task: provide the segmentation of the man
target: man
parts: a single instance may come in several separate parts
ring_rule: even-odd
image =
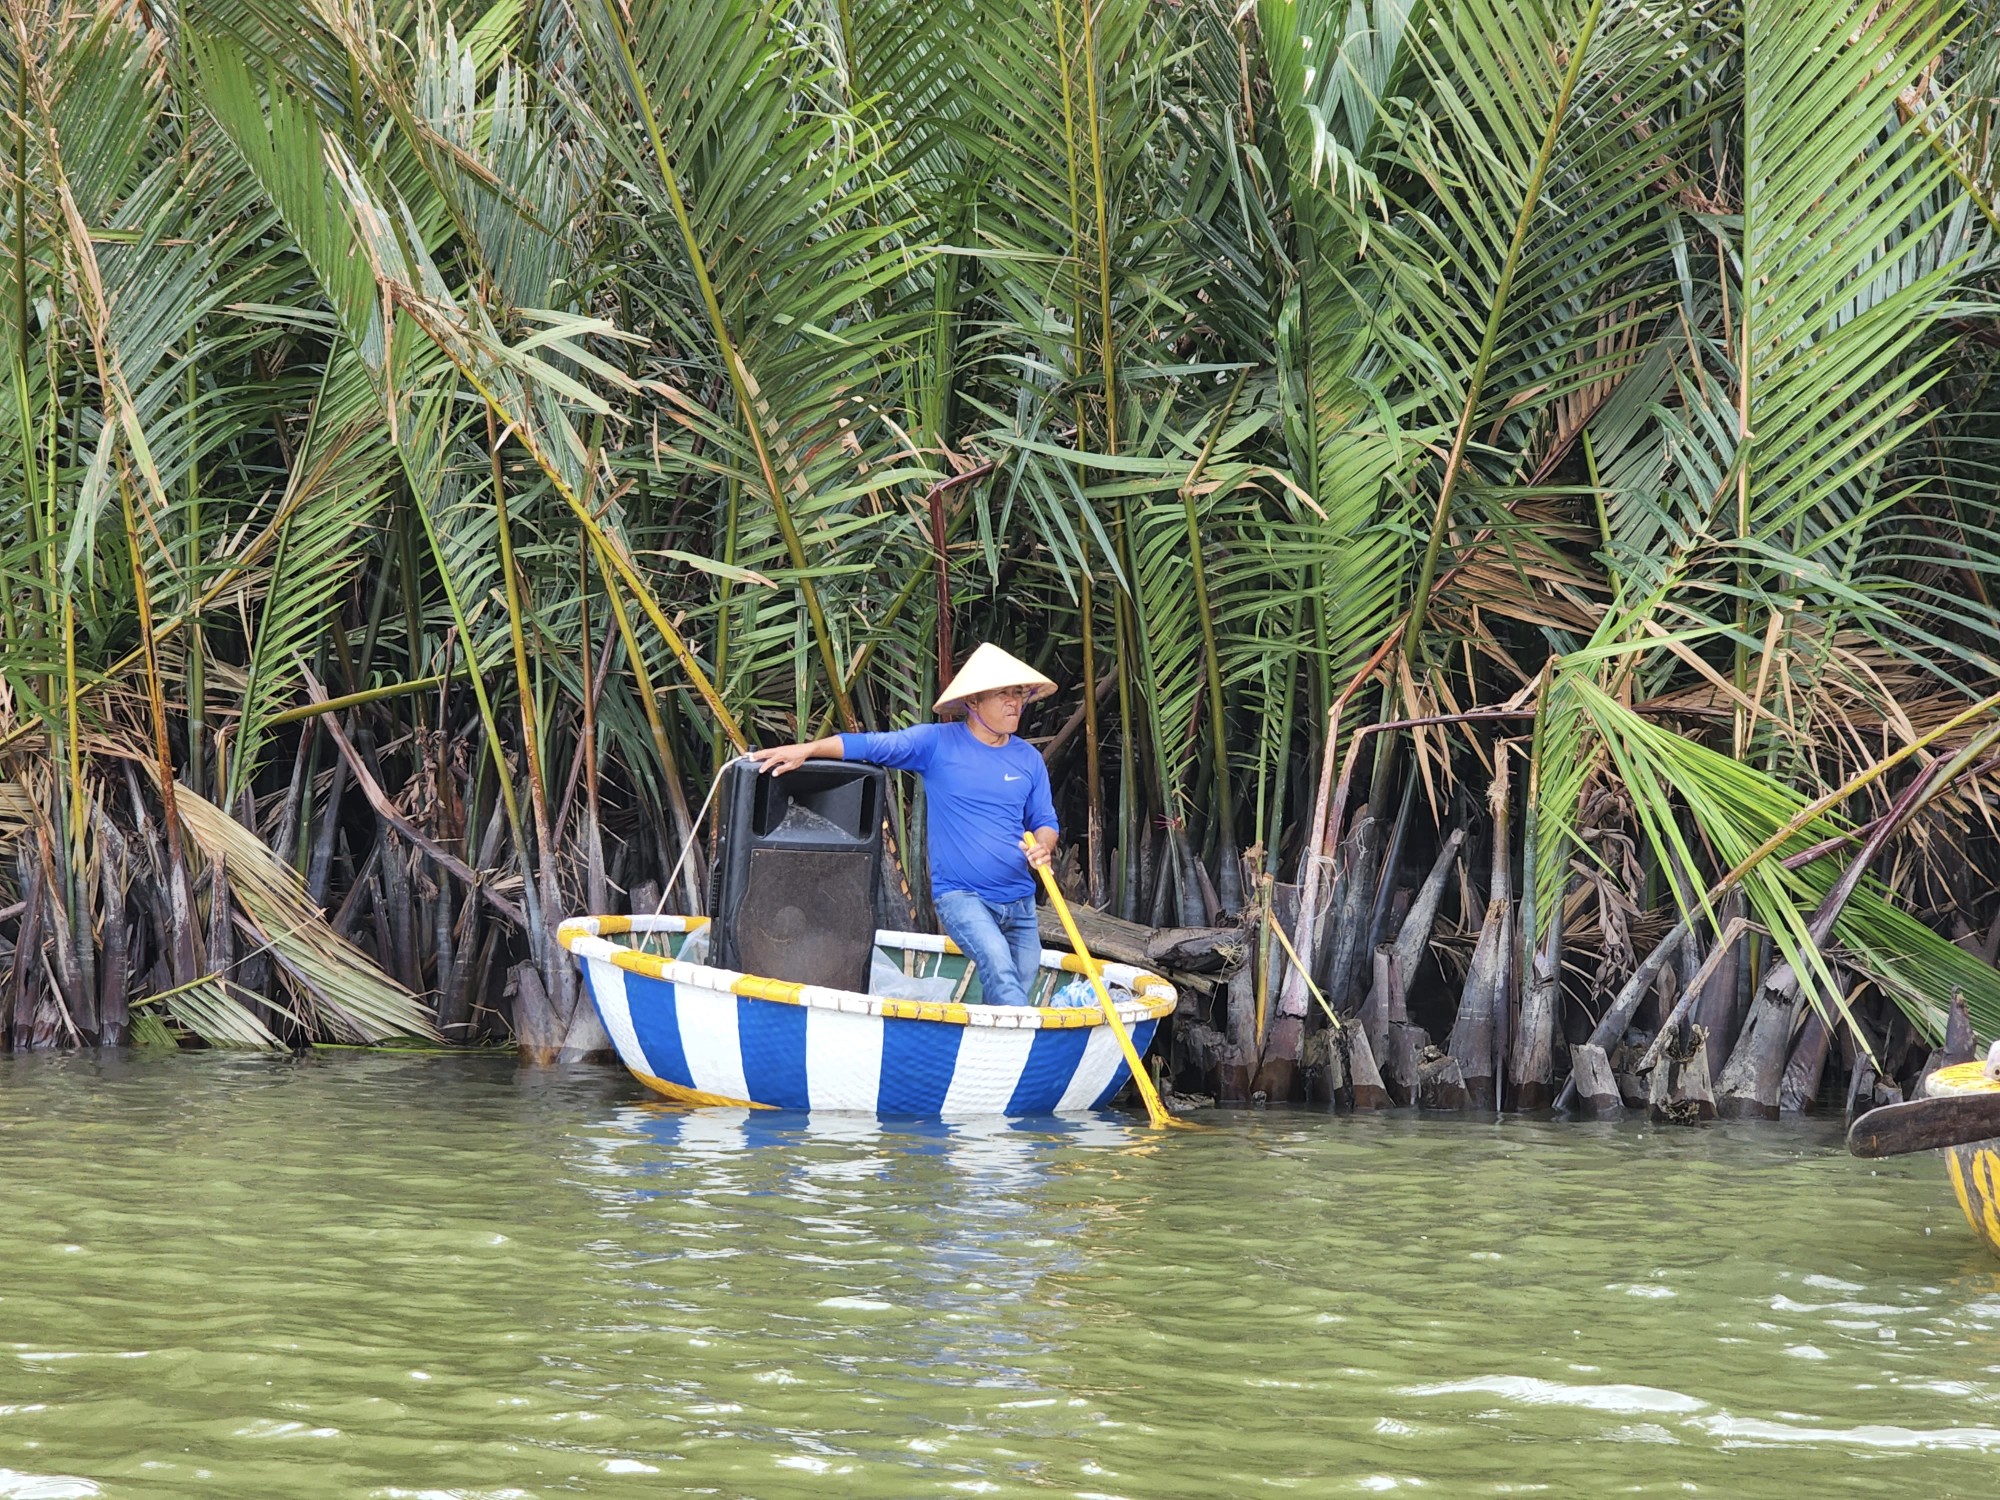
[[[1047,773],[1040,754],[1014,734],[1026,704],[1056,691],[1054,682],[992,644],[981,644],[933,705],[940,717],[964,712],[964,720],[917,725],[900,731],[848,734],[750,752],[762,768],[780,776],[811,759],[859,759],[924,776],[932,898],[945,931],[977,967],[986,1004],[1028,1005],[1041,953],[1035,910],[1035,870],[1048,866],[1059,833]],[[1021,832],[1033,832],[1037,842],[1033,853],[1023,853]]]

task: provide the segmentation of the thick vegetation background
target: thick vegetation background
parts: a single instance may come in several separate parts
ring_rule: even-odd
[[[1461,1059],[1536,1098],[1623,983],[1685,916],[1670,973],[1729,993],[1702,1012],[1716,1066],[1762,1026],[1761,1069],[1812,1052],[1920,1060],[1958,989],[1985,1035],[2000,1030],[1995,579],[1994,12],[1915,0],[891,0],[303,0],[0,0],[0,632],[0,1031],[12,1044],[506,1035],[523,982],[568,1016],[576,996],[554,922],[660,895],[690,911],[704,896],[698,812],[716,769],[743,745],[922,719],[950,661],[984,638],[1028,656],[1064,689],[1030,726],[1054,769],[1080,895],[1148,925],[1283,921],[1335,1010],[1381,1003],[1370,962],[1440,850],[1443,918],[1397,980]],[[1212,1017],[1243,1077],[1306,1057],[1320,1008],[1274,952],[1249,1001]],[[894,831],[923,921],[922,820],[902,805]]]

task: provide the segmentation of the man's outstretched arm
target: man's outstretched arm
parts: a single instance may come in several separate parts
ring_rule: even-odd
[[[756,762],[762,769],[778,776],[797,769],[807,761],[814,759],[844,760],[844,748],[840,735],[832,735],[812,741],[772,747],[747,752],[749,758]]]

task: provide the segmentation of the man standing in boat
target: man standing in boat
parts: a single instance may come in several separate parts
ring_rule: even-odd
[[[1035,870],[1048,866],[1059,834],[1049,781],[1041,755],[1015,734],[1026,704],[1056,691],[1052,681],[995,645],[981,644],[933,705],[943,721],[890,732],[845,734],[749,752],[762,768],[780,776],[812,759],[856,759],[923,775],[927,802],[927,835],[933,902],[946,933],[978,968],[985,1004],[1027,1005],[1042,950],[1035,916]],[[1037,842],[1033,853],[1023,853],[1021,832],[1033,832]]]

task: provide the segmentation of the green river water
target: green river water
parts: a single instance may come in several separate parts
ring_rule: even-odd
[[[2000,1493],[2000,1267],[1970,1237],[1934,1159],[1854,1162],[1830,1123],[1697,1128],[1214,1112],[1208,1130],[1155,1135],[1123,1116],[949,1126],[667,1108],[611,1070],[526,1072],[494,1059],[344,1054],[285,1060],[216,1056],[0,1058],[0,1500],[88,1497],[757,1497],[1428,1495],[1989,1496]]]

